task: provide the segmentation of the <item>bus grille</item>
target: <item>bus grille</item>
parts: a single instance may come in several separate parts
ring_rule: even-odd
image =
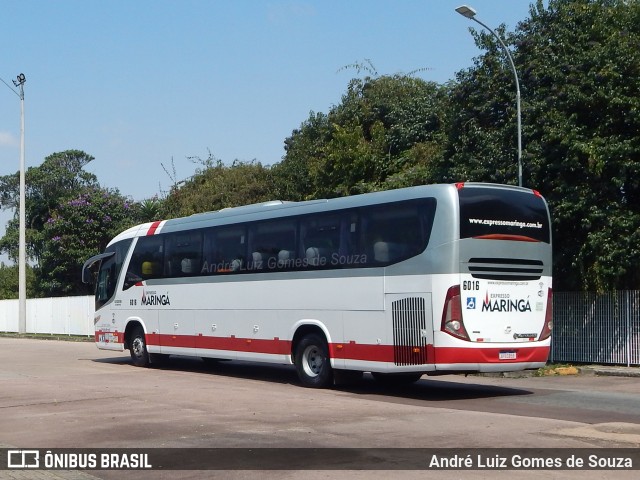
[[[468,265],[469,271],[474,278],[493,280],[519,280],[523,281],[536,280],[540,278],[543,272],[544,265],[542,261],[525,259],[499,258],[470,258]]]
[[[418,297],[411,297],[392,302],[393,335],[394,337],[394,363],[397,365],[419,365],[427,363],[427,356],[425,342],[426,330],[425,299]]]

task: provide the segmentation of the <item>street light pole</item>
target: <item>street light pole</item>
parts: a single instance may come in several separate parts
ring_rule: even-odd
[[[25,75],[21,72],[13,82],[16,87],[19,88],[19,95],[21,103],[21,116],[20,147],[21,151],[20,155],[19,184],[19,257],[18,261],[19,265],[19,333],[22,334],[26,333],[26,243],[25,226],[26,222],[25,181],[25,130],[24,107],[24,83],[27,81]]]
[[[21,104],[21,133],[20,146],[19,191],[19,257],[18,261],[19,267],[19,326],[18,330],[20,334],[26,333],[26,243],[25,226],[26,222],[25,207],[25,148],[24,133],[25,129],[24,112],[24,83],[27,81],[25,75],[21,72],[13,82],[14,86],[19,89],[19,93],[15,90],[6,82],[0,77],[0,81],[5,84],[8,88],[20,98]]]
[[[518,183],[521,188],[523,186],[522,177],[522,151],[521,128],[521,112],[520,89],[517,72],[511,54],[502,40],[494,30],[476,18],[476,11],[472,8],[466,5],[463,5],[455,9],[461,15],[476,22],[489,31],[490,31],[499,42],[509,61],[515,79],[516,91],[517,119],[517,130],[518,152]]]

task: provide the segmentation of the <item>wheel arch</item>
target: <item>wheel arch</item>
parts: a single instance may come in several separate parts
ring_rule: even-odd
[[[331,337],[325,325],[318,321],[314,320],[308,320],[306,321],[302,321],[294,326],[294,333],[292,337],[290,357],[292,364],[295,360],[296,350],[301,339],[308,334],[315,333],[323,337],[329,346],[331,342]]]
[[[130,347],[129,343],[130,337],[133,331],[137,327],[141,327],[146,337],[148,332],[145,324],[143,320],[138,317],[132,317],[127,320],[127,322],[124,333],[124,349],[129,349]]]

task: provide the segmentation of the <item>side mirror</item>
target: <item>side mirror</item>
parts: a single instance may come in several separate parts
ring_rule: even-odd
[[[95,276],[91,270],[94,265],[95,264],[107,258],[109,258],[115,254],[115,252],[106,252],[101,254],[93,256],[84,263],[82,270],[82,282],[86,284],[95,284]]]

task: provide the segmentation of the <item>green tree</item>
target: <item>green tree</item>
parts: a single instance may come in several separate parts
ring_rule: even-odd
[[[523,84],[527,86],[527,133],[530,182],[546,193],[551,204],[555,228],[556,279],[562,287],[602,290],[618,288],[640,289],[640,2],[620,0],[552,0],[546,9],[541,2],[531,8],[531,17],[520,25],[517,41],[519,58],[528,60],[523,69]]]
[[[550,0],[547,7],[541,0],[530,8],[530,17],[517,26],[515,33],[509,33],[501,26],[497,30],[512,51],[522,89],[523,151],[524,185],[540,190],[549,201],[554,227],[554,284],[560,290],[587,289],[640,288],[640,135],[640,2],[620,0]],[[485,53],[474,60],[474,66],[459,73],[452,87],[448,146],[435,175],[437,181],[484,181],[517,184],[517,160],[515,90],[513,75],[503,51],[491,33],[472,30],[477,44]]]
[[[518,46],[521,55],[533,59],[525,71],[524,82],[532,92],[527,111],[531,119],[540,118],[544,121],[533,122],[528,132],[531,178],[545,192],[552,206],[557,241],[556,246],[556,278],[567,279],[566,287],[602,290],[617,288],[636,288],[640,287],[638,236],[640,225],[640,191],[638,177],[640,169],[640,80],[640,53],[637,47],[640,42],[640,5],[637,1],[552,1],[546,10],[541,3],[531,9],[531,18],[521,25]]]
[[[429,181],[431,163],[443,153],[446,118],[446,88],[408,75],[393,75],[352,80],[340,104],[332,108],[328,114],[314,113],[285,141],[286,154],[282,162],[274,167],[274,173],[283,187],[284,197],[296,199],[341,196]]]
[[[483,31],[477,32],[471,29],[478,47],[487,51],[481,56],[474,59],[474,66],[466,70],[457,73],[455,82],[450,83],[449,121],[447,131],[446,151],[434,167],[434,180],[438,182],[479,181],[512,184],[517,184],[517,131],[514,77],[503,51],[493,36]],[[505,35],[505,28],[501,26],[495,30],[509,44],[512,40],[512,34]]]
[[[144,223],[156,221],[162,219],[163,209],[163,201],[156,196],[149,198],[144,200],[137,205],[137,211],[138,219],[139,223]]]
[[[5,299],[17,299],[19,295],[18,275],[19,275],[17,264],[8,266],[0,262],[0,300]],[[27,297],[31,297],[35,295],[35,276],[32,268],[28,264],[25,272],[26,276],[26,291]]]
[[[63,200],[72,198],[84,189],[97,186],[97,178],[92,173],[86,172],[83,168],[95,158],[79,150],[69,150],[49,155],[40,166],[29,168],[25,174],[25,186],[26,207],[25,211],[26,227],[27,253],[29,257],[37,262],[42,254],[45,240],[43,236],[43,227],[53,212]],[[17,173],[0,177],[0,209],[15,209],[14,218],[8,223],[5,234],[0,240],[0,251],[6,252],[12,260],[17,260],[18,254],[18,230],[19,226],[17,206],[19,202],[19,174]]]
[[[292,135],[285,140],[285,158],[273,167],[273,172],[278,184],[279,197],[288,200],[298,201],[312,198],[315,190],[315,183],[310,174],[313,165],[324,157],[325,145],[330,141],[331,135],[330,123],[326,114],[311,112],[308,119],[301,124],[300,128],[293,131]]]
[[[73,295],[90,293],[91,289],[80,282],[81,268],[86,259],[104,250],[108,242],[117,234],[138,222],[140,206],[116,191],[93,186],[71,200],[63,200],[52,213],[43,226],[43,247],[37,270],[38,293],[45,296]]]
[[[91,256],[103,250],[109,240],[122,230],[138,223],[158,219],[161,202],[154,198],[144,202],[140,205],[112,190],[101,188],[95,176],[83,168],[95,158],[79,150],[68,150],[47,156],[40,166],[29,168],[26,173],[26,229],[27,251],[30,262],[29,274],[32,278],[28,291],[28,296],[51,296],[89,293],[80,281],[80,272],[83,262]],[[19,199],[18,173],[0,177],[0,208],[16,208]],[[8,253],[11,259],[18,260],[18,218],[15,214],[13,219],[8,223],[5,235],[0,240],[0,250]],[[13,269],[4,272],[8,282]]]
[[[275,199],[276,191],[270,169],[259,162],[246,162],[236,161],[230,166],[224,165],[221,160],[216,159],[211,155],[205,160],[196,159],[203,166],[189,180],[175,184],[162,203],[162,213],[165,218],[172,218],[225,208],[266,201]]]

